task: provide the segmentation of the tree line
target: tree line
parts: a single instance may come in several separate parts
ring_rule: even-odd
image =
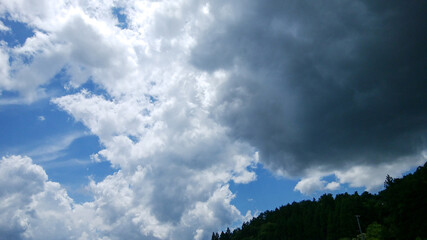
[[[335,199],[331,194],[324,194],[319,199],[307,200],[286,205],[271,211],[266,211],[232,231],[228,227],[225,232],[212,234],[212,240],[322,240],[349,240],[353,239],[378,240],[427,240],[427,162],[422,166],[418,167],[416,171],[401,178],[392,179],[388,174],[384,183],[385,189],[377,194],[371,194],[367,192],[350,194],[346,193],[336,195]],[[359,216],[360,229],[355,215]],[[361,229],[364,234],[359,234]]]

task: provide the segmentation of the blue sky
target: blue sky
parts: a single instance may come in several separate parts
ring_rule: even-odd
[[[319,7],[316,3],[284,1],[273,2],[185,1],[173,3],[165,1],[98,1],[77,3],[66,1],[33,3],[24,0],[0,3],[0,199],[0,220],[0,230],[0,234],[13,239],[102,239],[209,239],[212,232],[238,226],[261,212],[297,201],[316,198],[325,193],[360,192],[367,191],[375,193],[382,189],[385,176],[399,177],[424,163],[427,157],[426,130],[425,64],[423,27],[408,20],[407,16],[423,18],[423,6],[387,6],[395,15],[387,15],[371,2],[357,1],[344,6],[333,0]],[[403,43],[409,47],[398,51]]]

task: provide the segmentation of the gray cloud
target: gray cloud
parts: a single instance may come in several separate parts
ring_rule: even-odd
[[[261,159],[268,166],[281,169],[286,174],[292,176],[304,175],[305,171],[315,166],[325,169],[338,169],[356,164],[374,165],[417,154],[426,148],[427,118],[427,87],[425,67],[427,63],[426,4],[422,2],[407,3],[396,1],[387,2],[371,1],[329,1],[316,3],[305,1],[288,1],[252,2],[232,5],[212,4],[210,11],[216,16],[217,24],[212,25],[200,39],[192,52],[191,63],[200,69],[212,72],[219,70],[230,72],[230,78],[221,87],[217,104],[212,110],[213,116],[229,127],[233,137],[247,141],[260,150]],[[223,12],[233,12],[231,17]]]

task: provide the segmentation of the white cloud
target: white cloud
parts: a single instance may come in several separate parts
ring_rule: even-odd
[[[135,196],[130,198],[139,199],[132,205],[128,205],[117,210],[115,205],[104,209],[106,215],[115,211],[114,217],[107,215],[102,218],[113,219],[108,224],[118,221],[123,221],[117,214],[134,209],[145,209],[147,218],[137,217],[142,232],[150,235],[157,234],[163,238],[172,238],[174,232],[180,230],[180,236],[184,235],[190,237],[196,230],[196,235],[207,234],[223,224],[242,218],[234,206],[230,205],[231,195],[224,193],[229,192],[227,182],[245,183],[255,179],[255,174],[247,170],[256,162],[256,156],[246,144],[230,141],[226,135],[226,130],[212,121],[203,109],[203,99],[190,99],[189,93],[196,91],[197,79],[188,78],[184,81],[195,81],[196,84],[183,85],[188,91],[181,91],[177,85],[171,86],[179,92],[169,92],[178,96],[168,99],[151,102],[149,98],[143,97],[139,100],[131,99],[123,99],[107,100],[103,97],[91,95],[85,91],[74,95],[58,98],[53,101],[74,116],[76,120],[83,122],[94,134],[98,135],[105,148],[98,153],[121,169],[119,173],[108,180],[124,180],[124,184],[130,184],[130,194]],[[108,181],[106,180],[94,186],[102,188]],[[172,91],[166,85],[162,91]],[[209,212],[206,217],[198,211]],[[180,76],[175,76],[177,81],[181,81]],[[225,212],[217,216],[220,210]],[[155,232],[152,228],[161,228]],[[188,221],[195,221],[190,225]],[[246,155],[251,152],[255,155]],[[103,195],[98,200],[102,201]],[[111,196],[107,199],[115,199]],[[211,203],[215,198],[215,204]]]
[[[38,116],[37,119],[40,121],[44,121],[47,119],[45,117],[41,115],[42,116]]]
[[[320,177],[312,177],[308,178],[304,178],[298,182],[294,189],[296,191],[298,191],[306,195],[309,195],[317,191],[321,191],[325,189],[326,180],[325,182],[323,179],[322,181]]]
[[[86,236],[89,239],[101,238],[110,239],[146,239],[158,238],[163,239],[196,239],[205,238],[225,222],[231,223],[237,219],[244,220],[239,211],[230,203],[234,196],[225,184],[206,196],[204,200],[193,202],[177,221],[160,221],[154,212],[153,203],[146,196],[157,190],[146,176],[147,172],[140,167],[132,176],[125,176],[121,170],[98,183],[92,182],[89,186],[95,197],[95,201],[82,204],[75,204],[68,196],[65,190],[57,183],[48,181],[48,177],[41,167],[32,163],[31,158],[18,156],[3,157],[0,163],[0,177],[5,180],[0,185],[0,213],[5,221],[0,221],[0,231],[3,236],[19,239],[72,239]],[[163,207],[173,206],[180,203],[178,198],[169,202],[163,202]],[[180,193],[185,197],[186,193]],[[159,202],[163,199],[155,199]]]
[[[0,86],[10,84],[9,71],[10,71],[9,58],[8,50],[3,41],[0,41]],[[0,89],[0,97],[1,95],[2,90],[6,90],[1,88]]]
[[[2,180],[0,184],[0,230],[1,236],[10,239],[56,239],[78,234],[80,230],[73,222],[72,213],[72,201],[58,183],[50,182],[45,172],[40,166],[32,164],[31,159],[27,157],[14,156],[4,157],[0,160],[0,177]]]
[[[334,173],[339,180],[340,183],[343,184],[348,183],[352,187],[364,187],[368,191],[374,192],[380,190],[384,183],[387,174],[395,178],[402,177],[402,174],[410,170],[415,167],[419,166],[425,163],[427,159],[424,156],[420,155],[416,156],[407,157],[400,159],[396,162],[384,163],[377,165],[360,165],[354,166],[348,169],[335,171]]]
[[[1,20],[0,23],[0,31],[10,31],[10,28],[4,25],[4,24]]]
[[[50,35],[37,31],[36,31],[34,36],[26,40],[25,45],[7,50],[9,51],[9,57],[14,60],[9,64],[8,71],[9,78],[3,79],[0,82],[0,89],[8,91],[14,91],[20,94],[16,99],[9,99],[8,101],[12,103],[30,103],[49,96],[45,88],[40,86],[46,84],[61,70],[65,62],[59,46],[56,46],[52,40]],[[30,63],[26,63],[27,59],[31,59]]]
[[[333,181],[328,183],[328,182],[322,179],[323,176],[316,176],[312,177],[307,177],[300,180],[294,188],[294,191],[298,191],[305,195],[311,195],[314,193],[319,192],[330,191],[334,191],[338,190],[341,186],[339,182]]]
[[[207,110],[214,95],[214,87],[224,76],[220,74],[208,74],[196,70],[186,63],[188,43],[188,31],[176,32],[163,29],[166,25],[151,26],[130,17],[129,25],[144,28],[144,36],[140,35],[144,41],[155,45],[144,45],[145,43],[127,39],[122,45],[131,48],[115,54],[115,59],[125,55],[128,60],[119,61],[123,66],[113,66],[103,72],[93,72],[94,81],[104,87],[113,99],[95,95],[85,90],[79,93],[52,100],[97,135],[105,148],[97,154],[121,169],[118,173],[102,182],[92,185],[95,192],[95,203],[109,206],[98,209],[111,228],[129,226],[134,229],[125,232],[133,232],[139,228],[139,234],[165,239],[186,238],[205,238],[220,227],[242,218],[241,214],[230,202],[233,197],[226,184],[230,181],[244,183],[255,180],[255,174],[249,170],[256,162],[253,149],[243,143],[230,140],[227,136],[227,130],[216,123],[211,119]],[[167,11],[158,14],[158,23],[173,18],[177,28],[184,27],[184,14],[169,12],[167,4],[154,4],[157,11]],[[128,189],[124,191],[113,190],[110,194],[121,194],[106,197],[107,189]],[[115,71],[118,69],[124,73],[104,75],[109,71]],[[120,184],[121,188],[115,188],[109,184]],[[121,82],[112,79],[111,75],[116,76]],[[130,199],[122,202],[118,199]],[[117,199],[117,204],[110,199]],[[174,9],[179,6],[170,5]],[[133,56],[138,53],[138,59]],[[101,203],[108,199],[108,203]]]
[[[334,191],[339,190],[341,186],[347,184],[351,187],[361,187],[370,192],[376,192],[382,189],[387,174],[395,178],[402,177],[403,174],[411,169],[424,164],[427,159],[425,155],[422,154],[403,158],[393,162],[385,163],[374,165],[357,165],[342,169],[343,170],[325,171],[320,171],[317,169],[313,169],[306,174],[311,177],[302,178],[293,189],[309,196],[315,192],[324,191]],[[337,180],[335,181],[328,182],[322,178],[333,175]]]
[[[340,183],[334,181],[329,183],[325,186],[325,189],[332,191],[338,190],[340,186]]]

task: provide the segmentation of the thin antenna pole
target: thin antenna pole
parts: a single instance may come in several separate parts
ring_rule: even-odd
[[[359,220],[360,215],[355,215],[355,216],[357,220],[358,225],[360,233],[362,237],[362,239],[364,239],[364,235],[363,235]]]

